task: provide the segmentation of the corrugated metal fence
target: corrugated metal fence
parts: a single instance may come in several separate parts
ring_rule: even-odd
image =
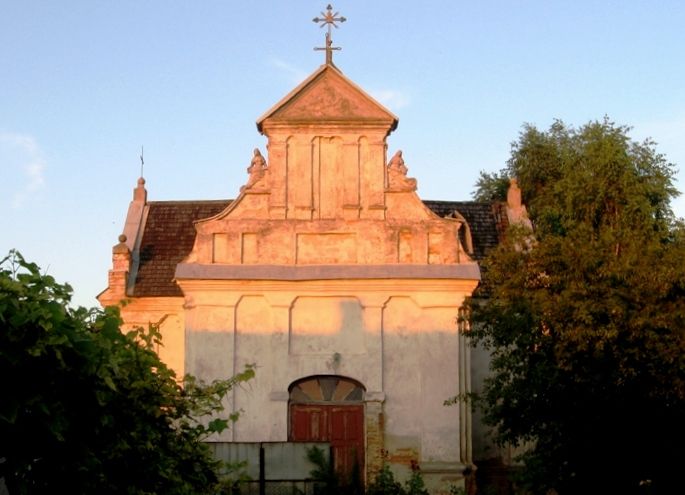
[[[236,495],[313,495],[319,492],[322,487],[322,482],[311,479],[311,471],[318,468],[307,459],[307,451],[314,447],[321,449],[324,453],[328,461],[330,461],[330,445],[326,443],[318,443],[264,442],[256,443],[234,442],[210,442],[209,445],[216,458],[233,465],[242,463],[243,467],[237,472],[231,473],[234,480],[239,472],[249,479],[241,480],[234,484],[232,492]]]

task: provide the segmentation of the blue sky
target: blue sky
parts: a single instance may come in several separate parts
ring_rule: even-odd
[[[325,9],[326,2],[309,0],[191,1],[0,0],[0,174],[5,192],[0,197],[0,254],[14,247],[59,280],[73,284],[76,304],[91,306],[106,285],[112,247],[122,229],[128,204],[140,170],[140,146],[145,145],[145,174],[150,200],[234,198],[244,182],[253,147],[264,149],[265,138],[256,131],[255,120],[323,62],[323,54],[312,49],[323,44],[324,31],[310,20]],[[389,137],[389,153],[400,148],[423,199],[469,199],[479,170],[498,171],[509,156],[510,145],[526,122],[545,129],[557,118],[575,126],[606,116],[618,123],[633,126],[633,139],[654,138],[660,151],[681,169],[685,169],[685,1],[429,1],[341,0],[333,5],[348,20],[333,32],[334,43],[344,48],[333,57],[341,70],[400,117],[399,129]],[[685,217],[685,197],[674,202],[676,213]],[[678,172],[678,189],[685,190],[685,172]]]

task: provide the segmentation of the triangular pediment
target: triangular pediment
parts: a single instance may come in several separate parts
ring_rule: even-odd
[[[342,74],[338,69],[330,65],[323,65],[315,72],[257,120],[257,126],[261,133],[263,124],[270,122],[281,124],[319,123],[324,124],[366,124],[387,125],[391,131],[397,126],[398,118]]]

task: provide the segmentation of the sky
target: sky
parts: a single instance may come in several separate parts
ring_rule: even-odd
[[[311,20],[325,10],[326,2],[310,0],[188,1],[0,0],[0,257],[14,247],[49,274],[74,288],[74,305],[96,306],[95,296],[106,287],[112,247],[117,242],[140,170],[141,145],[149,200],[220,199],[237,197],[255,146],[265,151],[266,139],[258,133],[254,121],[324,62],[324,55],[312,47],[323,46],[324,30]],[[546,130],[557,118],[574,127],[608,116],[615,123],[632,127],[630,136],[637,141],[653,138],[657,150],[678,168],[676,187],[685,188],[685,2],[636,0],[442,1],[339,0],[333,7],[348,20],[333,32],[335,66],[399,117],[399,127],[388,139],[390,155],[400,148],[422,199],[469,200],[480,170],[497,171],[503,167],[525,122]],[[673,204],[677,216],[685,216],[685,198],[680,197]]]

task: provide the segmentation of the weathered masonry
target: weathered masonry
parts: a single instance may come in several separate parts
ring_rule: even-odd
[[[127,326],[161,322],[164,344],[158,353],[181,375],[189,372],[206,380],[229,377],[248,363],[257,364],[257,377],[250,386],[235,390],[229,406],[246,411],[234,428],[216,441],[243,442],[288,441],[329,441],[334,448],[336,466],[342,474],[358,468],[367,481],[386,459],[400,477],[407,474],[412,462],[418,463],[429,487],[459,486],[473,463],[471,414],[465,407],[443,407],[444,399],[470,390],[470,353],[456,319],[465,299],[481,280],[477,261],[498,239],[498,228],[520,205],[508,209],[470,202],[421,201],[399,150],[389,156],[386,139],[399,123],[395,116],[343,75],[332,63],[326,63],[257,120],[257,129],[268,138],[267,157],[255,149],[247,181],[234,201],[148,201],[144,179],[140,179],[129,209],[121,242],[115,246],[108,287],[98,298],[104,306],[129,301],[121,310]]]

